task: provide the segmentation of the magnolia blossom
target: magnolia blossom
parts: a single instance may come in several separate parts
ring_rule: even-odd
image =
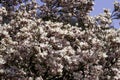
[[[111,27],[112,19],[114,11],[112,15],[108,9],[104,9],[103,13],[99,14],[98,16],[92,17],[89,14],[94,4],[94,0],[40,0],[45,4],[40,5],[34,0],[1,0],[0,4],[2,4],[0,8],[0,76],[0,80],[119,80],[120,78],[120,29],[116,29],[113,27]],[[115,11],[119,12],[119,2],[114,2]],[[71,18],[75,17],[76,20],[72,25]]]

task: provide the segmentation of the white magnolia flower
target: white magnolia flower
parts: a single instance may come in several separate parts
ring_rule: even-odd
[[[3,58],[2,54],[1,56],[0,54],[0,65],[3,64],[7,63],[6,62]]]

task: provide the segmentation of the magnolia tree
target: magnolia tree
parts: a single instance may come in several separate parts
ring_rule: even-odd
[[[43,5],[39,5],[35,0],[0,0],[0,6],[1,4],[0,11],[0,80],[120,80],[120,29],[116,29],[113,27],[111,27],[111,24],[114,19],[119,19],[120,7],[120,2],[114,1],[114,8],[113,13],[110,13],[108,9],[105,9],[103,13],[102,13],[97,16],[93,17],[89,14],[92,9],[94,4],[94,0],[41,0],[43,3]]]

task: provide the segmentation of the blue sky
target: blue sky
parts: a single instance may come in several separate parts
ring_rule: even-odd
[[[103,8],[111,9],[109,10],[112,11],[113,9],[113,4],[114,0],[95,0],[95,2],[94,9],[91,13],[92,16],[97,15],[98,15],[98,14],[103,12]]]
[[[115,1],[113,0],[95,0],[94,10],[90,13],[92,15],[90,16],[95,16],[103,12],[103,8],[105,8],[110,9],[111,13],[114,7],[113,3]],[[113,25],[115,25],[115,28],[120,28],[119,21],[120,23],[120,20],[114,20],[112,24]],[[120,0],[116,0],[119,1],[120,1]]]

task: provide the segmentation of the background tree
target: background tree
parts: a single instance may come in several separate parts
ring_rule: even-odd
[[[120,19],[120,2],[115,1],[114,4],[114,9],[111,16],[113,20],[114,19]]]

